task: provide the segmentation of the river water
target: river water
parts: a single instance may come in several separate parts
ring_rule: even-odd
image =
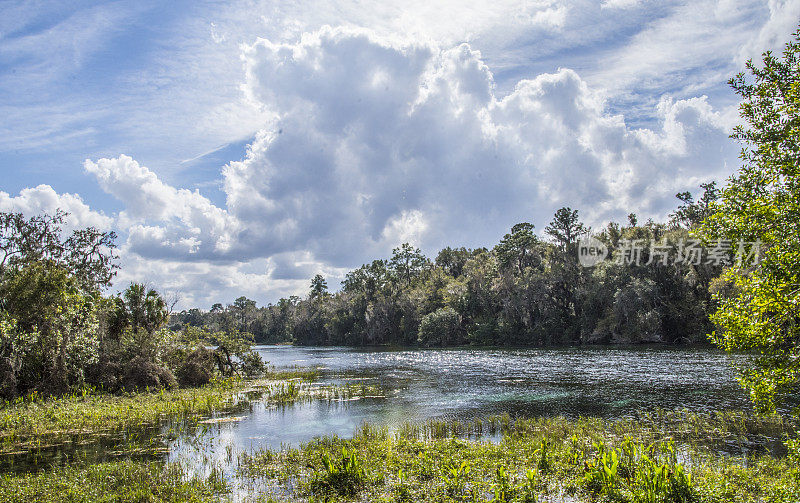
[[[319,368],[321,384],[365,384],[371,391],[364,397],[347,401],[308,401],[276,408],[257,403],[239,415],[239,420],[215,425],[198,434],[181,435],[170,443],[169,459],[197,466],[195,460],[202,456],[205,467],[217,461],[223,464],[235,453],[266,447],[276,449],[284,445],[297,445],[316,436],[334,434],[348,438],[363,421],[391,427],[407,422],[422,421],[432,418],[465,420],[506,413],[513,417],[548,415],[618,417],[645,410],[685,408],[698,411],[750,408],[746,395],[736,382],[734,366],[743,359],[710,349],[650,347],[600,347],[529,349],[363,349],[332,347],[261,346],[256,349],[275,368],[310,367]]]
[[[85,463],[114,458],[121,449],[141,451],[143,456],[178,461],[195,473],[207,475],[214,466],[232,474],[237,454],[263,448],[278,449],[285,445],[296,446],[319,435],[351,436],[363,422],[390,427],[433,419],[470,421],[477,418],[507,414],[511,416],[596,416],[612,419],[654,409],[708,411],[751,408],[747,396],[735,381],[735,364],[744,363],[744,356],[730,355],[708,348],[674,348],[659,346],[522,349],[411,349],[269,346],[258,346],[259,355],[277,369],[318,368],[319,377],[312,385],[326,388],[356,385],[363,390],[347,400],[303,400],[277,407],[256,399],[232,411],[223,411],[206,421],[149,426],[122,441],[114,436],[102,436],[0,457],[0,471],[29,471],[59,464]]]

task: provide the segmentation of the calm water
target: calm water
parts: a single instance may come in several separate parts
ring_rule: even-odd
[[[231,472],[236,454],[264,447],[275,449],[287,444],[295,446],[316,436],[334,434],[348,438],[362,422],[390,426],[433,418],[466,420],[505,413],[514,416],[564,415],[569,416],[589,415],[613,418],[652,408],[704,410],[743,409],[751,407],[746,395],[735,382],[733,366],[740,358],[709,349],[664,348],[660,347],[536,349],[503,350],[483,349],[451,349],[407,350],[264,346],[257,348],[262,357],[277,368],[312,367],[320,369],[319,384],[368,384],[369,396],[347,401],[307,401],[281,407],[267,406],[258,401],[231,413],[238,420],[196,427],[168,426],[141,429],[136,438],[125,438],[123,444],[142,447],[143,455],[178,461],[197,473],[206,474],[215,465]],[[57,464],[97,461],[118,455],[120,439],[103,437],[93,440],[78,439],[70,444],[0,458],[0,471],[27,471]]]
[[[739,409],[750,407],[747,397],[735,381],[733,367],[737,358],[710,349],[634,348],[585,348],[498,350],[454,349],[405,350],[266,346],[257,348],[263,358],[280,369],[296,366],[320,368],[320,382],[328,384],[363,383],[378,387],[374,397],[342,402],[309,402],[277,408],[256,404],[237,422],[216,425],[199,434],[185,435],[171,442],[169,459],[187,462],[201,456],[207,461],[225,462],[231,454],[264,446],[279,448],[283,444],[295,445],[319,435],[332,434],[347,437],[364,421],[391,427],[404,422],[431,418],[462,419],[505,413],[515,416],[557,415],[590,415],[612,418],[652,408],[706,410]]]

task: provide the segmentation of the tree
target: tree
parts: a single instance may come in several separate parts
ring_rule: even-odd
[[[404,282],[406,286],[410,286],[413,279],[420,275],[425,268],[429,263],[428,259],[424,256],[419,248],[415,248],[408,243],[404,243],[399,247],[393,249],[390,263],[391,267],[399,279]]]
[[[516,268],[517,272],[522,273],[526,267],[537,265],[541,262],[541,256],[537,252],[539,241],[533,231],[534,225],[527,222],[514,224],[510,233],[505,235],[501,241],[494,249],[496,255],[501,269],[507,270],[510,268]]]
[[[235,316],[239,331],[252,333],[250,325],[251,325],[256,309],[256,302],[244,296],[239,296],[229,308]]]
[[[456,248],[452,248],[448,246],[439,252],[435,260],[435,264],[439,267],[445,270],[445,272],[454,278],[457,278],[462,275],[464,266],[473,253],[472,251],[464,247]]]
[[[327,283],[324,277],[320,274],[316,274],[311,282],[310,293],[309,295],[311,299],[325,299],[328,295],[328,288]]]
[[[460,322],[459,317],[455,310],[449,307],[445,307],[437,310],[423,317],[419,326],[418,333],[418,342],[426,346],[445,346],[459,343],[460,337]]]
[[[368,300],[373,299],[378,292],[383,290],[390,285],[392,277],[386,260],[374,260],[371,264],[362,266],[346,274],[345,279],[342,283],[342,288],[345,293],[352,294],[364,294]]]
[[[31,262],[25,267],[8,272],[0,286],[0,298],[4,300],[5,308],[0,310],[0,352],[0,366],[10,371],[4,380],[13,378],[13,383],[3,382],[4,393],[8,397],[36,389],[45,393],[61,393],[84,382],[84,369],[97,359],[98,344],[97,337],[98,323],[96,305],[99,299],[96,294],[83,291],[78,280],[66,270],[50,262]]]
[[[728,269],[723,279],[730,286],[719,289],[719,308],[712,318],[718,328],[712,339],[726,350],[742,349],[759,351],[759,359],[742,373],[740,381],[749,390],[757,408],[771,411],[783,398],[796,393],[800,384],[800,213],[800,52],[800,29],[785,47],[782,59],[764,52],[762,67],[749,60],[746,65],[749,76],[741,72],[729,83],[741,98],[740,113],[744,123],[735,128],[731,137],[743,143],[741,155],[743,165],[722,190],[720,200],[712,204],[713,213],[703,224],[700,233],[708,242],[719,239],[730,240],[737,249],[737,243],[759,241],[761,264],[743,261]]]
[[[586,233],[587,229],[579,220],[578,211],[568,207],[564,207],[557,210],[550,224],[545,227],[545,233],[552,237],[564,252],[571,252],[573,245],[577,242],[577,238]]]
[[[147,289],[145,285],[137,283],[131,283],[123,293],[114,298],[114,308],[109,318],[110,325],[116,332],[117,337],[124,330],[129,329],[134,332],[142,330],[150,335],[165,324],[169,315],[165,300],[153,289]]]
[[[676,197],[683,202],[675,212],[670,215],[673,226],[682,226],[688,229],[695,228],[711,215],[713,203],[719,198],[719,190],[716,186],[716,182],[704,183],[700,185],[704,192],[699,201],[694,201],[692,194],[687,191],[676,194]]]
[[[66,239],[62,239],[62,228],[64,220],[68,213],[59,210],[53,215],[43,215],[26,218],[20,213],[0,212],[0,272],[0,279],[10,269],[21,268],[32,263],[45,261],[71,272],[86,290],[101,289],[109,287],[118,267],[117,258],[114,253],[116,234],[112,232],[102,232],[92,227],[76,230]]]

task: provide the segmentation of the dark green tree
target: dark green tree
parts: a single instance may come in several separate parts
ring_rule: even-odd
[[[422,274],[429,262],[420,249],[414,247],[408,243],[404,243],[399,247],[392,250],[392,257],[389,263],[397,278],[406,286],[410,286],[413,280]]]

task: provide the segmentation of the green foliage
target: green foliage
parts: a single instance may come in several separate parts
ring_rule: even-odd
[[[0,285],[0,297],[4,300],[5,310],[0,310],[0,354],[7,374],[4,384],[5,394],[9,396],[34,390],[59,393],[83,385],[85,378],[84,369],[97,360],[98,354],[97,330],[98,326],[96,307],[98,300],[98,294],[84,291],[75,277],[62,268],[51,262],[31,262],[23,268],[7,270]]]
[[[166,303],[159,293],[153,289],[148,289],[142,284],[132,283],[122,294],[113,298],[112,306],[108,314],[109,336],[119,338],[124,331],[128,330],[134,333],[142,331],[150,335],[163,326],[169,315]]]
[[[458,313],[450,307],[446,307],[425,315],[419,325],[418,338],[419,343],[426,346],[443,346],[459,344],[460,322]]]
[[[333,493],[350,496],[354,495],[367,483],[369,479],[355,451],[350,451],[343,447],[339,459],[331,458],[330,452],[324,451],[320,453],[320,460],[321,468],[316,469],[314,478],[310,481],[309,486],[312,492],[320,494]]]
[[[429,264],[428,260],[417,247],[416,249],[408,243],[403,243],[400,247],[393,249],[389,265],[396,278],[407,286],[411,285],[412,281],[416,280],[423,272]]]
[[[689,192],[682,192],[675,195],[683,204],[679,205],[676,211],[670,215],[671,219],[671,224],[676,227],[682,226],[688,229],[693,229],[697,227],[712,215],[714,204],[719,198],[719,190],[716,185],[716,182],[701,183],[700,185],[704,192],[698,201],[694,201],[692,194]]]
[[[82,468],[67,466],[44,472],[22,475],[4,474],[0,476],[0,500],[9,503],[27,503],[32,501],[63,502],[104,502],[113,501],[122,503],[155,502],[204,502],[221,501],[230,491],[220,473],[214,471],[206,478],[191,476],[177,464],[141,463],[129,460],[96,464]]]
[[[466,485],[471,468],[470,464],[466,461],[462,461],[461,463],[455,463],[446,469],[444,473],[441,477],[446,493],[453,498],[463,498],[465,493]]]
[[[30,264],[45,262],[72,273],[82,289],[95,290],[109,286],[118,268],[117,259],[114,253],[116,235],[112,232],[101,232],[93,228],[77,229],[67,238],[62,237],[62,226],[68,214],[58,209],[54,215],[43,215],[26,218],[20,213],[0,212],[0,282],[7,272],[24,268]]]
[[[712,318],[718,329],[713,335],[714,342],[727,350],[756,350],[761,356],[741,376],[741,383],[749,389],[756,406],[762,410],[772,410],[786,396],[796,393],[800,382],[800,319],[797,308],[800,294],[800,124],[800,30],[787,45],[780,59],[768,52],[763,55],[763,65],[747,61],[748,78],[743,72],[729,82],[741,98],[740,115],[745,123],[736,127],[732,137],[743,143],[741,158],[745,163],[721,191],[721,200],[712,206],[713,214],[707,218],[700,232],[707,241],[723,239],[735,243],[760,241],[759,249],[748,250],[762,259],[759,266],[751,260],[735,264],[726,272],[725,280],[730,287],[718,291],[719,308]]]
[[[744,419],[737,415],[699,415],[670,413],[609,422],[595,418],[566,419],[562,417],[521,419],[485,418],[483,432],[491,422],[503,427],[500,437],[489,442],[474,431],[478,424],[445,421],[403,425],[394,432],[368,425],[359,429],[350,440],[324,436],[295,448],[257,450],[239,461],[244,480],[264,480],[287,493],[283,500],[295,501],[311,495],[329,501],[440,501],[488,501],[512,503],[546,501],[589,501],[625,503],[719,503],[767,501],[787,503],[795,501],[800,487],[790,460],[761,453],[752,453],[744,464],[741,457],[720,454],[719,449],[741,435],[733,432],[747,422],[749,430],[774,435],[770,423],[754,426],[764,418]],[[345,477],[341,474],[349,459],[357,459],[357,466],[370,467],[367,482],[360,485],[361,475]],[[545,444],[549,468],[545,471],[538,470]],[[665,435],[667,431],[685,434],[680,438]],[[344,480],[333,489],[329,479]],[[709,430],[720,434],[716,439],[709,437]],[[678,461],[678,444],[684,464]]]
[[[494,249],[494,253],[501,269],[506,270],[512,268],[522,274],[527,267],[535,267],[541,264],[542,256],[542,251],[539,240],[534,233],[534,225],[526,222],[522,222],[513,226],[510,233],[505,235]]]
[[[327,283],[323,276],[319,274],[314,276],[311,282],[311,287],[310,291],[309,298],[314,299],[324,299],[328,294],[328,288]]]
[[[723,268],[716,264],[675,264],[677,251],[692,237],[684,226],[649,221],[640,226],[632,219],[627,228],[613,223],[595,237],[612,246],[623,240],[636,240],[643,252],[637,264],[603,263],[591,269],[582,267],[577,261],[577,240],[588,232],[575,209],[559,208],[544,233],[553,241],[541,240],[534,232],[534,225],[526,222],[515,225],[493,249],[443,248],[433,263],[416,248],[407,243],[395,249],[389,260],[375,260],[347,273],[339,292],[329,293],[324,277],[314,277],[309,297],[282,299],[276,304],[258,308],[251,301],[245,309],[238,301],[226,307],[218,305],[207,312],[192,309],[174,316],[173,327],[186,323],[216,330],[250,332],[257,342],[291,341],[299,345],[401,345],[448,346],[461,344],[526,346],[556,344],[668,342],[703,342],[711,327],[708,316],[714,307],[709,288]],[[700,215],[717,195],[712,185],[705,185],[706,192],[696,204],[689,195],[683,194],[679,215]],[[649,249],[659,245],[672,246],[667,267]]]
[[[603,495],[612,500],[639,503],[687,503],[699,501],[699,497],[691,482],[691,477],[681,464],[677,463],[673,443],[655,444],[648,447],[638,444],[626,438],[619,449],[609,449],[603,441],[595,443],[596,454],[594,459],[585,463],[583,476],[581,483],[588,492],[597,495]]]
[[[552,221],[545,229],[545,233],[554,239],[558,246],[564,251],[572,252],[577,239],[587,232],[586,228],[579,220],[578,211],[567,207],[560,209],[556,212]]]

